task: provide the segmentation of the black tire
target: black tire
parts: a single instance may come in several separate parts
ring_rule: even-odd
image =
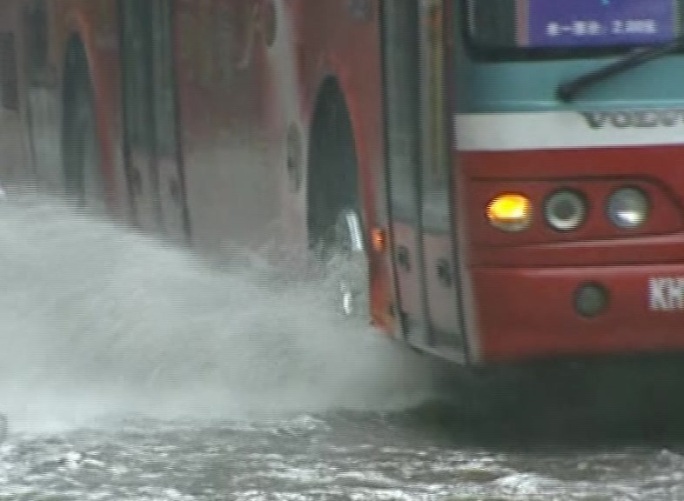
[[[78,207],[92,212],[103,213],[106,209],[105,185],[101,170],[101,159],[92,87],[86,61],[82,49],[74,48],[70,56],[70,62],[67,66],[67,77],[63,102],[63,170],[66,195]]]

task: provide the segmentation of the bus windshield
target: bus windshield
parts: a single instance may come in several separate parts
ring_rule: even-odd
[[[476,55],[488,57],[518,58],[551,57],[584,57],[628,50],[635,47],[645,47],[666,44],[684,34],[683,22],[684,0],[464,0],[465,9],[464,18],[467,43]]]

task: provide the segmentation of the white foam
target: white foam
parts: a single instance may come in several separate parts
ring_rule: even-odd
[[[422,361],[358,321],[341,317],[333,306],[334,283],[287,280],[261,267],[227,266],[219,272],[188,253],[118,227],[74,213],[59,203],[36,199],[0,204],[0,348],[0,412],[7,412],[13,429],[70,426],[101,414],[140,412],[158,417],[186,415],[217,417],[241,417],[264,413],[321,411],[336,408],[373,409],[394,408],[412,404],[427,395],[429,375]]]

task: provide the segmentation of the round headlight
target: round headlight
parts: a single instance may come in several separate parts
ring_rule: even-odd
[[[554,193],[546,200],[544,208],[545,219],[550,226],[556,230],[561,231],[569,231],[577,229],[585,220],[588,212],[587,205],[584,197],[576,191],[570,190],[561,190]]]
[[[638,188],[630,187],[619,189],[612,193],[608,200],[607,211],[609,217],[612,223],[616,226],[623,229],[634,229],[644,224],[648,217],[650,209],[649,201],[647,195]]]
[[[498,196],[489,202],[487,209],[487,218],[492,226],[501,230],[511,232],[516,232],[524,230],[528,228],[532,221],[532,205],[530,199],[524,195],[515,193],[506,193]]]

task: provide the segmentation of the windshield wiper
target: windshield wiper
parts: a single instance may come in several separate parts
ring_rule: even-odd
[[[671,41],[666,44],[656,46],[637,49],[625,57],[596,70],[591,71],[576,78],[560,84],[556,91],[556,96],[558,100],[568,103],[573,101],[582,91],[604,80],[628,70],[664,56],[683,48],[684,48],[684,36],[680,36]]]

